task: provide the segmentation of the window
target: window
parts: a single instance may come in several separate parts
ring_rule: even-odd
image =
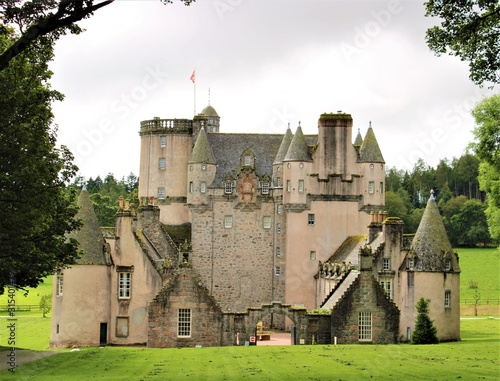
[[[63,294],[63,273],[57,273],[56,278],[56,295],[58,296],[62,296]]]
[[[368,186],[368,193],[373,194],[374,192],[374,181],[369,181]]]
[[[408,276],[407,280],[408,288],[412,288],[414,285],[414,274],[413,272],[409,272],[408,274],[407,272],[407,278]]]
[[[266,229],[270,229],[271,227],[271,216],[264,216],[263,219],[263,228]]]
[[[245,155],[244,158],[244,166],[250,166],[251,164],[251,156],[249,155]]]
[[[409,258],[408,261],[408,268],[411,270],[413,270],[414,266],[414,260],[413,258]]]
[[[286,188],[287,192],[290,192],[291,190],[291,180],[287,180],[287,183]]]
[[[128,337],[129,333],[129,318],[127,317],[117,317],[116,320],[116,334],[115,332],[116,337]]]
[[[158,190],[158,199],[162,200],[165,199],[165,188],[163,187],[159,187]]]
[[[159,169],[161,170],[165,170],[166,168],[166,159],[164,158],[160,158],[159,161]]]
[[[276,228],[277,234],[281,234],[281,224],[279,223],[277,223]]]
[[[206,193],[206,182],[201,182],[200,185],[200,192],[202,193]]]
[[[233,190],[233,185],[231,181],[227,181],[225,184],[225,194],[232,194]]]
[[[283,206],[282,204],[278,204],[277,207],[277,212],[278,214],[282,214],[283,210]]]
[[[299,180],[298,183],[298,191],[300,192],[304,192],[304,180]]]
[[[315,223],[315,214],[308,214],[308,225],[314,225]]]
[[[381,279],[380,282],[387,296],[392,299],[393,298],[392,281],[391,279]]]
[[[390,270],[390,258],[383,258],[383,270]]]
[[[445,308],[451,308],[451,291],[446,290],[444,296],[444,304]]]
[[[269,193],[270,186],[268,182],[264,182],[262,185],[262,194],[264,195],[268,195]]]
[[[281,267],[279,266],[275,266],[275,274],[276,276],[280,276],[281,274]]]
[[[372,316],[371,312],[359,312],[358,325],[358,333],[359,341],[372,341]]]
[[[380,182],[379,190],[381,194],[384,193],[384,183],[382,182]]]
[[[130,298],[131,290],[131,273],[129,272],[120,272],[119,275],[119,299],[128,299]]]
[[[167,139],[166,140],[166,135],[161,135],[160,138],[160,147],[166,147]]]
[[[281,177],[277,177],[277,186],[278,188],[282,188],[283,184],[282,183],[282,179]]]
[[[194,191],[194,186],[193,182],[189,182],[189,193],[193,193]]]
[[[178,312],[178,326],[177,333],[178,337],[190,337],[191,335],[191,309],[179,309]]]
[[[233,224],[233,216],[231,215],[228,215],[224,216],[224,227],[227,228],[232,228]]]
[[[316,260],[316,251],[310,251],[310,260]]]
[[[445,269],[446,271],[450,271],[451,269],[451,261],[450,259],[446,259],[445,262]]]
[[[276,247],[276,257],[280,258],[279,257],[281,256],[281,249],[280,247]]]

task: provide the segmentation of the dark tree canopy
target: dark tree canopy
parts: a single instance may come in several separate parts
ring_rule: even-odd
[[[435,17],[441,20],[440,26],[435,26],[427,30],[426,40],[429,47],[438,55],[446,53],[460,57],[461,60],[469,62],[470,78],[475,84],[482,85],[486,82],[496,84],[500,83],[500,3],[496,0],[455,0],[451,1],[441,0],[430,0],[425,3],[427,16]]]
[[[56,129],[52,127],[53,114],[51,108],[51,102],[63,99],[60,93],[50,88],[48,84],[51,74],[47,67],[47,63],[52,57],[52,50],[50,46],[45,49],[41,46],[39,50],[27,50],[13,59],[7,68],[0,72],[0,176],[0,208],[2,215],[0,222],[0,294],[7,283],[17,287],[36,286],[43,277],[53,273],[55,269],[71,264],[78,257],[76,241],[66,240],[66,234],[80,226],[75,219],[76,209],[72,202],[75,195],[67,192],[65,184],[75,175],[77,169],[72,163],[73,157],[65,147],[56,148]],[[0,36],[0,49],[10,44],[16,39],[11,29]]]

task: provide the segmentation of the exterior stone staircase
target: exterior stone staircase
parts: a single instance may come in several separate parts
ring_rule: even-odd
[[[334,289],[326,300],[321,306],[321,308],[332,309],[338,301],[348,289],[355,280],[356,280],[360,273],[359,270],[352,269],[347,275],[341,283]]]

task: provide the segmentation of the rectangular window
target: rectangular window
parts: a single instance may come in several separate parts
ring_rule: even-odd
[[[408,268],[411,270],[413,270],[414,266],[414,260],[413,258],[409,258],[408,261]]]
[[[115,332],[116,337],[128,337],[129,333],[129,318],[127,317],[117,317],[116,320],[116,334]]]
[[[278,204],[277,207],[277,212],[278,214],[282,214],[283,209],[283,205],[282,204]]]
[[[251,164],[251,156],[249,155],[245,155],[244,160],[244,165],[246,166],[250,166]]]
[[[316,260],[316,251],[310,251],[310,260]]]
[[[163,187],[159,187],[158,190],[158,199],[162,200],[165,199],[165,188]]]
[[[266,229],[270,229],[271,227],[271,216],[264,216],[263,219],[263,228]]]
[[[202,193],[206,193],[206,182],[201,182],[200,185],[200,192]]]
[[[166,168],[166,159],[164,158],[160,158],[159,161],[159,169],[161,170],[165,170]]]
[[[408,272],[407,275],[407,282],[408,288],[410,288],[414,287],[414,272]]]
[[[160,138],[160,147],[164,148],[165,146],[166,148],[167,139],[166,135],[161,135]]]
[[[451,291],[445,291],[444,298],[444,304],[445,308],[451,308]]]
[[[390,279],[381,279],[380,283],[382,286],[385,292],[385,293],[389,298],[393,299],[392,280]]]
[[[281,274],[281,267],[279,266],[275,266],[275,274],[276,276],[280,276]]]
[[[276,257],[278,257],[278,259],[281,255],[281,251],[280,247],[276,247]]]
[[[277,225],[276,223],[276,228],[277,234],[281,234],[281,225],[279,222]]]
[[[131,273],[129,272],[120,272],[119,275],[119,299],[129,299],[131,294]]]
[[[315,223],[315,214],[308,214],[308,225],[314,225]]]
[[[62,296],[63,294],[63,281],[64,281],[63,277],[63,273],[57,273],[56,278],[56,295],[58,296]]]
[[[233,224],[233,216],[231,215],[228,215],[224,216],[224,227],[227,228],[232,228]]]
[[[382,182],[380,182],[380,185],[379,190],[381,194],[384,193],[384,183]]]
[[[383,270],[390,270],[390,258],[383,258]]]
[[[368,193],[373,194],[374,192],[374,181],[369,181],[368,186]]]
[[[193,182],[189,182],[189,193],[193,193],[194,191],[194,186]]]
[[[282,188],[283,184],[282,183],[282,179],[281,177],[277,177],[277,186],[278,188]]]
[[[451,269],[451,261],[450,259],[446,259],[445,262],[445,269],[446,271],[450,271]]]
[[[269,193],[270,186],[268,182],[264,182],[262,185],[262,194],[264,195],[268,195]]]
[[[232,194],[233,190],[233,187],[232,182],[229,181],[225,183],[225,194]]]
[[[177,336],[180,337],[190,337],[191,335],[191,309],[179,309],[178,312],[178,323]]]
[[[290,192],[291,190],[291,180],[287,180],[287,184],[286,188],[287,192]]]
[[[370,312],[359,312],[358,323],[358,333],[359,341],[372,341],[372,313]]]
[[[300,192],[304,192],[304,180],[299,180],[298,183],[298,191]]]

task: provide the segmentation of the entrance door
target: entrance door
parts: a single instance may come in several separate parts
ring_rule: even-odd
[[[107,343],[107,323],[100,323],[100,345],[106,345]]]

